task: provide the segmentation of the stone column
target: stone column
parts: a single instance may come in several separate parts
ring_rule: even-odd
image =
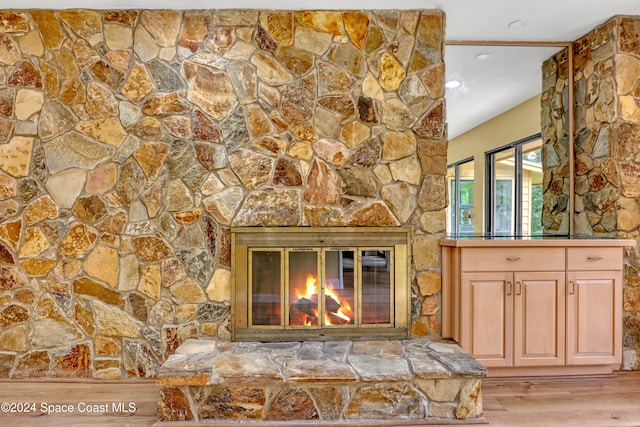
[[[618,16],[603,24],[574,43],[575,115],[575,208],[574,217],[576,234],[598,237],[619,237],[640,240],[640,16]],[[553,76],[543,84],[548,91],[543,93],[543,102],[547,103],[542,121],[545,138],[545,197],[546,229],[553,229],[557,224],[553,215],[560,205],[560,187],[564,184],[567,153],[560,142],[559,115],[565,108],[559,92],[564,86],[561,70],[566,51],[550,58],[544,66],[545,76]],[[640,253],[637,247],[627,250],[624,280],[624,346],[623,369],[640,369],[640,275],[638,271]]]

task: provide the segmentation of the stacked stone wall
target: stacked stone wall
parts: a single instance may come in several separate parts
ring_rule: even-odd
[[[570,186],[568,154],[569,150],[568,89],[569,85],[568,76],[568,56],[565,50],[552,57],[543,64],[542,73],[543,77],[541,101],[541,126],[543,170],[543,204],[542,221],[545,233],[550,234],[566,235],[569,231],[569,190]]]
[[[617,237],[630,238],[640,242],[640,16],[618,16],[595,29],[574,43],[575,117],[575,201],[574,223],[575,234],[594,237]],[[624,340],[623,369],[640,369],[640,273],[640,253],[637,247],[626,250],[624,285]],[[563,150],[552,151],[547,145],[544,153],[552,153],[551,158],[558,161],[545,163],[545,178],[551,189],[560,187],[552,185],[559,169],[554,165],[563,165],[560,169],[568,168],[568,153]],[[550,101],[559,97],[557,89],[565,85],[561,77],[554,81],[552,77],[546,84],[554,94],[546,98],[546,111],[553,111],[560,103]],[[566,51],[547,61],[544,69],[554,72],[558,65],[566,62]],[[545,121],[543,116],[543,133],[555,134],[558,121],[549,120],[545,129]]]
[[[0,377],[84,377],[106,379],[155,376],[159,365],[186,339],[204,337],[229,340],[231,264],[230,226],[407,226],[412,228],[412,336],[439,336],[440,311],[439,239],[445,227],[446,185],[446,146],[443,48],[444,16],[438,11],[293,11],[221,10],[211,11],[31,10],[0,12],[0,369]]]
[[[617,212],[617,230],[619,236],[634,239],[640,243],[640,16],[620,17],[616,20],[616,54],[614,58],[613,71],[616,90],[616,104],[618,111],[618,118],[613,124],[614,138],[613,142],[615,161],[611,161],[611,166],[606,168],[619,184],[619,197],[616,202]],[[640,252],[638,246],[627,251],[625,267],[624,311],[623,368],[640,370]]]

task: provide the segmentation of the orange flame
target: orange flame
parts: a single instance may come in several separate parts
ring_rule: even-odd
[[[293,303],[295,307],[303,299],[308,300],[303,304],[304,308],[302,311],[298,310],[294,310],[294,317],[291,321],[291,326],[315,326],[318,322],[318,309],[317,305],[318,299],[318,279],[312,274],[308,274],[304,283],[304,284],[301,283],[291,289],[291,295],[296,297],[296,301]]]
[[[306,298],[310,300],[315,296],[317,296],[318,291],[317,290],[317,278],[311,274],[309,274],[306,279],[304,290],[299,287],[295,287],[293,291],[297,299]]]
[[[318,292],[317,287],[317,278],[311,274],[308,274],[306,281],[306,292],[304,296],[309,300],[317,302],[317,296]],[[317,306],[312,309],[314,316],[306,318],[304,326],[313,326],[314,318],[317,323],[318,314],[318,310]]]
[[[311,299],[313,296],[318,294],[317,287],[317,278],[310,274],[307,276],[306,283],[306,293],[305,297],[309,299]]]
[[[347,300],[341,300],[340,296],[333,287],[332,283],[327,283],[325,290],[325,298],[329,297],[335,300],[340,306],[337,312],[332,313],[336,316],[339,317],[349,323],[351,322],[351,317],[349,317],[353,315],[352,309],[350,305]],[[325,309],[325,324],[332,325],[333,323],[329,317],[327,312]]]
[[[337,311],[331,313],[332,316],[342,319],[345,322],[336,322],[339,324],[347,324],[352,322],[353,311],[347,300],[341,300],[339,293],[333,287],[332,283],[327,283],[324,291],[325,295],[325,302],[329,297],[341,306]],[[304,290],[302,287],[294,289],[294,294],[298,301],[304,298],[317,303],[318,299],[318,280],[314,275],[309,274],[306,279]],[[318,321],[318,316],[317,305],[301,319],[298,319],[298,326],[313,326]],[[326,325],[332,325],[337,324],[330,318],[328,310],[325,310],[324,319]]]

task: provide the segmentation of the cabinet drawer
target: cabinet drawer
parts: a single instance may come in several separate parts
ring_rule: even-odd
[[[564,248],[551,248],[547,247],[531,248],[517,248],[502,247],[498,248],[464,248],[462,251],[462,271],[565,271],[565,253]]]
[[[623,248],[617,247],[573,247],[567,249],[568,270],[572,271],[581,270],[621,270],[623,259]]]

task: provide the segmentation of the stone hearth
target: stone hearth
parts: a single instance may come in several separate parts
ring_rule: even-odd
[[[156,382],[160,389],[159,417],[162,422],[222,420],[243,422],[254,421],[289,421],[312,420],[329,422],[363,420],[455,420],[482,421],[481,379],[485,376],[486,369],[457,345],[423,338],[410,340],[257,343],[208,340],[188,340],[172,354],[160,369]]]

